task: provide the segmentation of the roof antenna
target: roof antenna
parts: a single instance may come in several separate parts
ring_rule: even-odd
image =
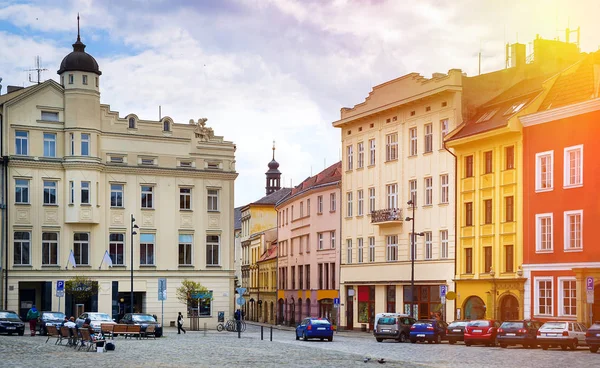
[[[36,64],[35,68],[30,69],[26,70],[30,72],[35,71],[38,73],[37,74],[37,84],[41,84],[41,71],[45,71],[49,70],[45,68],[41,68],[41,58],[40,56],[36,56]],[[34,83],[36,83],[36,81],[32,80],[31,76],[31,72],[29,75],[29,82]]]

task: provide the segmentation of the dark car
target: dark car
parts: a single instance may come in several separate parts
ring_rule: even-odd
[[[296,340],[299,340],[301,338],[305,341],[311,338],[319,338],[322,342],[325,338],[329,341],[333,341],[333,329],[331,324],[328,319],[322,318],[305,318],[297,327],[295,331]]]
[[[426,341],[430,343],[434,342],[439,344],[445,337],[446,330],[447,324],[442,321],[434,319],[427,319],[425,320],[418,320],[411,326],[410,331],[410,339],[411,343],[415,343],[418,341]]]
[[[543,322],[532,320],[523,320],[521,321],[506,321],[502,323],[497,333],[497,341],[502,348],[505,348],[510,345],[521,345],[526,348],[537,348],[537,331],[542,326]]]
[[[468,321],[462,321],[454,321],[449,324],[446,330],[446,337],[448,340],[449,344],[454,344],[458,341],[464,341],[464,332]]]
[[[381,315],[377,321],[377,324],[373,332],[377,342],[381,342],[386,339],[393,339],[399,342],[407,342],[409,339],[410,331],[410,327],[414,324],[416,320],[410,317],[403,315],[393,315]]]
[[[585,337],[586,335],[586,344],[589,346],[590,352],[595,353],[599,350],[600,344],[600,321],[596,321],[590,327],[587,331]]]
[[[14,333],[18,333],[19,337],[24,335],[25,325],[18,315],[13,311],[8,311],[2,310],[0,313],[0,333],[6,333],[11,336]]]
[[[47,330],[46,326],[56,326],[58,329],[64,323],[65,314],[61,312],[42,311],[36,325],[36,330],[38,330],[42,336],[47,334]]]
[[[469,322],[465,328],[464,341],[466,346],[470,346],[474,344],[483,344],[487,346],[496,346],[497,341],[496,339],[499,326],[500,328],[500,323],[494,320],[475,320]]]
[[[152,315],[143,313],[126,313],[120,321],[121,324],[125,324],[140,325],[140,329],[143,334],[149,325],[155,325],[155,337],[161,337],[163,333],[162,325],[158,322],[156,320]]]

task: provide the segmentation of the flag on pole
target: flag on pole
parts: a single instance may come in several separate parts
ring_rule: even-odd
[[[70,264],[74,267],[72,268],[76,268],[76,263],[73,251],[71,250],[68,260],[68,263],[72,263]],[[68,267],[68,264],[67,265]]]
[[[110,267],[112,267],[113,263],[111,258],[107,250],[106,250],[104,255],[103,258],[103,263],[105,263]]]

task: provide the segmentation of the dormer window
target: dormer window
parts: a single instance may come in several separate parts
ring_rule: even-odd
[[[88,83],[88,76],[86,75],[82,75],[82,81],[83,85],[87,85]]]
[[[168,132],[170,131],[170,122],[167,120],[166,119],[163,123],[163,131]]]
[[[136,122],[134,117],[130,117],[128,121],[129,125],[129,129],[135,129],[136,127]]]
[[[74,76],[73,74],[69,74],[68,79],[69,77],[69,84],[73,84],[74,82]]]

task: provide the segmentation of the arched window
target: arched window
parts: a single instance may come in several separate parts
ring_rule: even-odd
[[[163,123],[163,130],[166,132],[170,131],[170,122],[167,120],[166,119]]]
[[[129,127],[130,129],[134,129],[136,128],[135,119],[134,117],[130,117],[128,121],[129,123]]]
[[[482,299],[476,296],[470,296],[466,301],[463,308],[464,310],[464,314],[463,319],[467,320],[480,319],[485,318],[486,307]]]

